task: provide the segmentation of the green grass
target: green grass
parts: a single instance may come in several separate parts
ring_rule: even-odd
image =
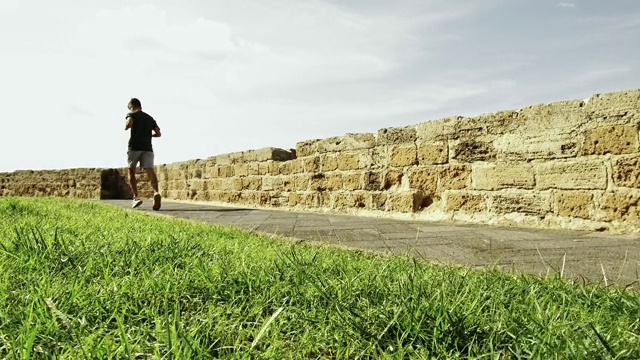
[[[561,280],[431,265],[410,259],[293,243],[246,232],[181,220],[162,218],[107,206],[96,202],[53,199],[0,198],[0,358],[18,359],[45,358],[163,358],[167,359],[204,358],[284,359],[289,358],[501,358],[580,359],[640,357],[640,294],[634,291],[573,284]]]

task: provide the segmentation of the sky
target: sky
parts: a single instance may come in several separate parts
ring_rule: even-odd
[[[53,169],[83,167],[125,167],[128,135],[124,128],[128,99],[138,97],[145,111],[155,118],[164,136],[153,140],[157,164],[205,158],[219,154],[268,147],[291,149],[300,141],[365,132],[376,133],[380,128],[410,125],[451,116],[471,116],[563,100],[586,98],[593,94],[640,88],[640,0],[235,0],[125,0],[0,0],[0,173],[23,169]]]

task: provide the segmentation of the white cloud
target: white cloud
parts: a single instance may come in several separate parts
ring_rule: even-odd
[[[565,2],[561,2],[557,4],[558,7],[565,8],[575,8],[577,4]]]
[[[614,78],[621,76],[630,72],[631,68],[625,66],[621,67],[605,67],[593,68],[585,69],[581,71],[574,77],[573,81],[581,84],[597,82],[607,79]]]

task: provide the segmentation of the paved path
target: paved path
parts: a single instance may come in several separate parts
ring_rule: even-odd
[[[307,213],[217,206],[169,201],[164,200],[160,214],[217,224],[232,226],[264,233],[294,238],[303,241],[328,243],[345,247],[399,254],[407,254],[437,262],[479,267],[495,264],[505,269],[511,269],[541,275],[562,273],[564,277],[583,278],[591,282],[606,284],[630,285],[635,288],[640,288],[640,236],[587,232],[534,229],[436,222],[411,221],[329,214]],[[121,207],[130,207],[130,200],[110,200],[104,202]],[[148,201],[135,211],[151,211],[151,205]]]

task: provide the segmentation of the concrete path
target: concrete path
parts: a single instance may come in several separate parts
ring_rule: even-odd
[[[640,236],[587,232],[534,229],[452,223],[396,220],[390,219],[328,214],[309,213],[220,206],[175,202],[164,200],[160,214],[223,225],[227,225],[259,232],[293,238],[303,241],[326,243],[351,248],[398,254],[407,254],[431,261],[474,267],[496,265],[507,270],[511,269],[532,274],[569,277],[605,285],[615,284],[640,289]],[[128,200],[109,200],[103,202],[128,209],[132,203]],[[146,201],[137,211],[151,211],[151,201]]]

